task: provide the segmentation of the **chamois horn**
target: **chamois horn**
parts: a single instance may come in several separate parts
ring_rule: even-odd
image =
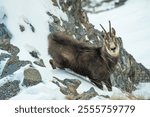
[[[109,36],[104,27],[100,24],[100,25],[105,33],[108,39],[109,39]]]
[[[109,28],[110,38],[111,36],[111,22],[109,20]]]

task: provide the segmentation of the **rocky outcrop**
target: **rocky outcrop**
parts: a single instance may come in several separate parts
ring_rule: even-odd
[[[0,100],[6,100],[18,94],[20,90],[19,85],[20,82],[16,80],[14,81],[10,81],[6,83],[2,86],[0,88]]]
[[[45,13],[51,18],[53,18],[53,22],[48,22],[49,24],[49,31],[52,32],[62,31],[73,36],[75,39],[86,42],[91,46],[101,47],[102,45],[103,37],[102,39],[102,34],[99,30],[95,29],[93,25],[89,22],[86,11],[82,9],[81,0],[52,0],[53,4],[67,14],[68,18],[68,21],[64,21],[63,19],[59,18],[53,14],[48,11]],[[141,82],[150,82],[150,71],[147,69],[141,64],[136,62],[136,61],[133,56],[128,53],[123,47],[122,40],[119,36],[118,38],[120,41],[120,45],[121,49],[119,61],[118,65],[117,65],[114,73],[112,74],[111,79],[113,86],[114,86],[118,87],[124,91],[131,92],[136,89],[136,85],[140,83]],[[12,35],[9,31],[5,25],[5,24],[0,22],[0,49],[3,50],[7,51],[9,54],[0,53],[0,61],[2,61],[6,59],[7,58],[8,59],[0,75],[0,79],[12,74],[18,70],[22,67],[32,63],[29,61],[24,60],[19,60],[18,53],[20,52],[19,48],[14,45],[13,46],[10,42]],[[78,86],[82,83],[78,80],[74,79],[75,80],[66,79],[62,81],[57,79],[57,82],[54,83],[60,87],[60,91],[64,94],[68,96],[67,99],[91,99],[91,98],[96,96],[97,94],[93,88],[89,88],[89,90],[84,92],[80,95],[77,91]],[[19,86],[19,81],[15,81],[11,82],[8,82],[2,86],[0,88],[0,99],[8,99],[18,93],[20,89]],[[32,86],[42,82],[42,79],[40,74],[39,71],[33,68],[29,68],[24,71],[24,76],[23,85],[27,86]],[[31,53],[30,51],[31,56],[35,58],[36,60],[34,63],[42,67],[45,67],[43,60],[40,58],[36,52],[32,51]],[[26,21],[26,24],[28,24],[33,32],[35,32],[36,31],[34,27],[31,23]],[[25,28],[22,24],[18,27],[21,31],[25,31]],[[6,16],[5,12],[0,18],[3,20]],[[61,83],[64,85],[63,87],[59,84]],[[119,0],[122,1],[126,1],[124,0]]]
[[[28,86],[26,87],[31,86],[32,86],[37,84],[43,81],[42,80],[40,73],[39,72],[39,71],[33,68],[29,68],[24,71],[24,76],[23,85]]]
[[[98,95],[98,94],[92,86],[88,91],[86,91],[80,94],[77,92],[77,89],[81,83],[81,81],[77,79],[68,79],[60,80],[59,78],[53,77],[56,79],[52,82],[54,83],[60,88],[60,92],[62,92],[65,96],[66,94],[66,99],[71,100],[88,100]],[[62,85],[59,84],[61,83]]]
[[[12,35],[4,24],[2,24],[4,23],[0,24],[0,46],[3,45],[5,45],[10,44],[10,40],[12,37]]]
[[[127,50],[123,49],[121,51],[121,55],[119,61],[119,62],[114,73],[113,72],[112,79],[113,85],[122,89],[123,90],[131,93],[132,91],[136,89],[136,85],[137,85],[141,82],[150,82],[150,74],[149,70],[144,67],[141,63],[137,63],[135,59],[134,59],[132,55],[125,51]]]
[[[6,58],[10,58],[11,56],[11,55],[4,53],[0,53],[0,61],[4,61]]]
[[[0,24],[0,49],[3,50],[7,51],[7,52],[11,54],[7,54],[1,53],[0,58],[1,60],[5,58],[9,58],[4,67],[0,76],[0,79],[7,76],[7,75],[11,75],[12,74],[16,71],[20,69],[22,67],[28,64],[32,64],[31,63],[30,61],[22,61],[18,59],[20,58],[16,55],[20,52],[20,49],[17,47],[11,44],[10,45],[10,40],[12,37],[12,35],[4,24]]]
[[[5,65],[1,75],[0,78],[6,77],[7,75],[11,75],[12,74],[16,71],[20,69],[22,67],[28,64],[32,64],[31,63],[30,61],[23,61],[19,60],[19,57],[17,56],[11,56],[10,58]]]

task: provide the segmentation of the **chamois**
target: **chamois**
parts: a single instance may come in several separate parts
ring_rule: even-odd
[[[50,59],[50,61],[49,61],[53,68],[54,69],[57,67],[61,69],[68,68],[77,73],[81,75],[89,77],[90,81],[94,83],[95,85],[101,89],[103,89],[102,81],[106,86],[108,90],[108,91],[112,91],[112,86],[110,78],[111,73],[114,71],[115,66],[118,62],[119,54],[120,49],[119,42],[116,36],[116,32],[114,28],[111,28],[111,23],[109,20],[109,32],[106,32],[106,31],[102,25],[100,24],[103,30],[102,32],[103,36],[103,46],[101,47],[92,47],[87,44],[88,43],[81,42],[62,32],[57,32],[49,34],[48,39],[48,52],[51,56],[54,59]]]

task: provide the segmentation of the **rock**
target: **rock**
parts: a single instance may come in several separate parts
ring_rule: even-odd
[[[77,89],[78,87],[81,83],[81,81],[76,79],[68,79],[60,80],[59,78],[53,77],[54,78],[57,80],[52,82],[55,83],[59,88],[60,86],[60,92],[61,92],[65,95],[69,95],[73,96],[73,97],[78,95]],[[59,83],[63,84],[65,87],[61,86]]]
[[[25,27],[23,25],[19,25],[20,31],[23,32],[25,31]]]
[[[19,57],[17,56],[11,56],[11,57],[7,62],[4,67],[4,68],[0,77],[0,79],[7,76],[7,75],[11,75],[12,74],[16,71],[20,69],[22,67],[28,64],[32,64],[31,63],[30,61],[23,61],[19,60]]]
[[[57,80],[52,82],[54,83],[60,88],[60,92],[62,92],[65,96],[66,94],[66,98],[70,100],[88,100],[96,96],[97,95],[99,94],[94,90],[94,89],[93,87],[89,88],[91,89],[87,91],[80,94],[77,92],[77,89],[81,83],[81,81],[77,79],[68,79],[60,80],[59,78],[55,77],[53,77]],[[59,83],[63,84],[65,86],[61,86]]]
[[[52,17],[54,21],[55,22],[53,23],[60,24],[60,19],[54,15],[52,14],[48,11],[46,12],[48,16]]]
[[[113,86],[120,88],[124,91],[126,91],[130,93],[135,90],[137,85],[141,82],[150,82],[150,74],[149,70],[144,67],[141,63],[137,63],[135,59],[134,60],[133,56],[128,53],[127,53],[125,49],[122,49],[121,52],[121,54],[118,65],[117,64],[115,72],[112,75],[111,81],[112,81]]]
[[[12,35],[4,24],[2,24],[4,23],[0,24],[0,46],[4,44],[7,45],[5,44],[10,44],[10,40],[12,37]]]
[[[54,6],[58,6],[58,4],[56,0],[52,0]]]
[[[46,67],[43,60],[41,59],[36,60],[38,61],[34,61],[34,65],[35,64],[41,67]]]
[[[1,53],[0,56],[0,61],[4,61],[6,57],[7,58],[10,58],[12,56],[10,55],[5,53]]]
[[[74,97],[73,99],[76,100],[89,100],[94,97],[98,95],[98,94],[92,86],[88,91],[84,92],[83,93],[79,95]]]
[[[24,22],[29,25],[33,33],[34,31],[35,33],[35,29],[34,26],[27,20],[29,19],[24,19]]]
[[[14,80],[16,81],[10,81],[6,83],[2,86],[0,88],[0,100],[6,100],[18,94],[20,90],[19,85],[20,81]]]
[[[60,31],[63,32],[65,31],[65,28],[60,25],[57,24],[53,22],[51,23],[47,22],[49,23],[49,31],[54,32]]]
[[[39,56],[39,53],[35,51],[30,51],[32,52],[29,52],[31,56],[35,58],[39,58],[38,54]]]
[[[1,53],[0,56],[0,80],[1,78],[1,77],[3,69],[4,66],[3,61],[6,61],[8,57],[9,59],[11,56],[10,55],[5,53]]]
[[[24,71],[24,76],[23,85],[28,86],[32,86],[37,84],[43,81],[42,80],[40,73],[39,72],[39,71],[33,68],[29,68]]]
[[[10,40],[12,37],[12,35],[9,31],[5,25],[6,24],[1,23],[3,24],[0,24],[0,49],[4,50],[14,55],[17,55],[19,52],[20,51],[19,48],[18,48],[15,46],[11,44],[10,45]]]
[[[13,56],[18,54],[20,51],[21,50],[17,47],[11,44],[4,44],[0,46],[0,49],[4,50],[12,54]]]
[[[33,33],[34,31],[35,33],[35,29],[34,26],[30,23],[29,25]]]

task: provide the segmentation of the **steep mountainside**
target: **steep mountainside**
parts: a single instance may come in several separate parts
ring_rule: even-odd
[[[93,46],[102,46],[101,29],[97,30],[90,22],[91,18],[88,17],[85,10],[82,8],[80,0],[64,0],[66,1],[58,0],[31,0],[28,2],[25,0],[0,0],[0,99],[138,99],[142,96],[142,99],[150,99],[150,94],[149,90],[147,90],[150,86],[148,82],[150,81],[150,74],[149,70],[145,68],[142,64],[137,63],[133,56],[128,53],[123,47],[123,45],[121,35],[119,35],[121,50],[121,55],[119,59],[119,62],[114,73],[112,74],[111,78],[113,85],[113,92],[108,92],[106,86],[103,91],[99,89],[95,86],[86,78],[77,74],[76,74],[69,70],[52,69],[49,63],[50,56],[48,55],[47,48],[48,48],[47,41],[47,37],[49,33],[59,31],[64,31],[68,34],[72,35],[76,39],[81,41],[85,41]],[[125,9],[129,9],[131,4],[127,2],[128,3]],[[70,91],[70,86],[73,87],[73,92],[69,93]],[[98,21],[97,17],[96,19],[92,19]],[[104,22],[98,22],[102,24]],[[113,20],[112,23],[113,26]]]

